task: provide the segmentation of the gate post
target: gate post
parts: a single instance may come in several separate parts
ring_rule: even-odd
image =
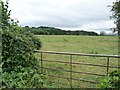
[[[72,55],[70,55],[70,88],[72,88]]]
[[[107,57],[107,76],[109,72],[109,57]]]
[[[43,66],[42,55],[42,51],[41,53],[41,74],[43,74]]]

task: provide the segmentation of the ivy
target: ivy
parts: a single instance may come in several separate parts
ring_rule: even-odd
[[[42,87],[41,84],[42,79],[39,73],[40,73],[39,68],[39,62],[34,56],[34,50],[36,49],[40,49],[41,45],[41,43],[39,39],[34,36],[35,35],[31,33],[24,30],[19,26],[17,25],[18,21],[16,22],[12,19],[10,17],[10,11],[8,11],[8,3],[4,4],[2,1],[0,4],[1,4],[0,6],[2,6],[2,84],[3,86],[8,88],[19,87],[23,88],[30,87],[28,88],[37,87]]]
[[[101,78],[100,82],[101,80],[101,82],[98,86],[98,87],[103,89],[110,88],[120,88],[120,84],[119,86],[120,82],[120,71],[119,70],[115,70],[115,71],[110,72],[108,76]]]

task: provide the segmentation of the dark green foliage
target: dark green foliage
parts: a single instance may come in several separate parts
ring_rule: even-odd
[[[109,75],[103,78],[102,77],[101,83],[97,86],[100,88],[104,88],[102,89],[109,88],[120,88],[120,71],[119,70],[115,70],[115,71],[109,73]]]
[[[101,31],[100,34],[100,36],[103,36],[108,35],[103,31]]]
[[[2,11],[1,9],[2,16],[1,14],[2,18],[2,29],[4,29],[8,27],[10,27],[10,11],[8,11],[8,2],[5,6],[4,4],[1,0],[0,4],[2,5],[0,5],[2,8],[1,7]]]
[[[98,34],[94,32],[90,32],[81,30],[82,31],[77,30],[75,31],[71,31],[67,30],[69,31],[58,29],[59,28],[49,27],[42,26],[38,27],[33,27],[31,28],[27,26],[26,27],[25,25],[24,30],[27,30],[35,34],[36,35],[87,35],[94,36],[98,36]]]
[[[35,76],[33,76],[35,72],[33,71],[35,70],[28,67],[24,68],[21,66],[22,67],[16,67],[13,72],[12,70],[9,74],[9,72],[5,72],[2,74],[3,82],[2,84],[5,86],[10,87],[8,88],[17,87],[22,87],[23,88],[32,86],[33,88],[33,86],[34,85],[29,85],[29,82],[31,84],[30,80],[31,82],[31,79]]]
[[[2,9],[2,28],[3,32],[2,35],[2,82],[3,86],[8,87],[22,87],[20,88],[29,87],[29,88],[36,87],[42,87],[41,85],[43,82],[43,78],[41,78],[39,68],[39,62],[34,56],[34,51],[35,49],[39,49],[41,46],[41,42],[30,32],[23,30],[21,30],[23,29],[16,24],[19,22],[14,22],[14,20],[12,19],[10,19],[10,11],[8,11],[8,4],[4,5],[3,1],[2,3],[1,1]]]
[[[111,19],[112,17],[115,21],[117,28],[118,29],[113,30],[115,31],[113,32],[118,31],[118,35],[120,35],[120,0],[115,0],[117,1],[113,2],[113,5],[111,7],[112,14]]]
[[[111,10],[113,13],[112,14],[112,18],[115,18],[116,20],[116,24],[117,22],[118,24],[117,20],[118,22],[120,19],[120,1],[115,1],[117,2],[113,2],[113,4]]]
[[[30,33],[24,32],[15,30],[11,32],[5,31],[4,32],[2,36],[3,40],[2,38],[2,57],[3,55],[2,61],[4,62],[3,67],[3,72],[5,71],[9,72],[7,71],[11,71],[14,70],[15,67],[21,65],[19,66],[25,67],[29,67],[33,66],[32,67],[35,65],[36,67],[37,65],[38,64],[33,55],[33,53],[34,49],[39,48],[39,45],[35,45],[34,41],[33,43],[33,39],[34,39]]]

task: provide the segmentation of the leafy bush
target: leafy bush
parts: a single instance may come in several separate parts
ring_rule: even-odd
[[[43,80],[44,79],[40,76],[41,75],[36,72],[35,71],[35,70],[28,67],[28,68],[19,67],[17,68],[13,71],[10,72],[12,73],[4,72],[2,76],[3,80],[3,85],[9,87],[10,88],[14,87],[25,88],[29,87],[30,88],[42,87]]]
[[[120,88],[120,71],[119,70],[115,70],[115,71],[109,73],[109,75],[103,78],[102,77],[101,83],[97,86],[100,88],[104,88],[102,89],[109,88]]]
[[[12,31],[11,33],[11,31],[7,32],[9,31],[4,31],[3,35],[2,36],[2,57],[3,55],[2,61],[4,62],[3,67],[3,72],[5,71],[9,72],[7,71],[11,71],[14,70],[15,67],[21,65],[19,66],[26,67],[33,67],[33,65],[35,65],[34,67],[38,67],[38,64],[37,59],[34,58],[33,53],[34,49],[38,48],[37,44],[36,46],[33,44],[36,44],[32,41],[33,39],[30,34],[26,34],[16,30]]]
[[[40,74],[39,76],[40,71],[39,70],[39,62],[34,56],[34,51],[35,49],[39,49],[41,46],[41,42],[31,33],[24,30],[21,30],[23,29],[16,24],[19,22],[14,22],[14,20],[12,19],[10,19],[10,11],[8,11],[8,4],[4,5],[4,4],[2,1],[0,4],[1,4],[0,6],[2,6],[2,41],[2,82],[3,86],[12,88],[13,87],[22,87],[20,88],[29,87],[43,87],[41,86],[43,79],[43,77],[42,79]]]

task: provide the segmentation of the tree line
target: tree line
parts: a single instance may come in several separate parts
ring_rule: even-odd
[[[32,27],[26,26],[24,27],[23,28],[23,29],[31,32],[35,34],[36,35],[87,35],[92,36],[96,36],[100,35],[95,32],[88,31],[80,30],[70,31],[72,30],[64,30],[57,28],[44,26],[36,27]]]

